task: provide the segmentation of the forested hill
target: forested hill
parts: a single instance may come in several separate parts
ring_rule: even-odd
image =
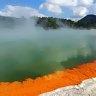
[[[46,29],[51,29],[49,28],[54,29],[56,29],[62,27],[75,27],[76,25],[75,26],[76,22],[69,19],[53,18],[54,17],[41,17],[43,18],[39,18],[37,21],[37,25],[41,26]]]
[[[73,21],[70,19],[63,19],[57,18],[47,17],[49,18],[45,17],[39,18],[37,22],[37,25],[42,26],[44,28],[48,29],[49,28],[54,29],[62,27],[67,27],[76,28],[89,29],[93,28],[96,29],[96,15],[88,15],[84,17],[76,22],[77,21]]]
[[[78,21],[76,22],[77,21],[73,21],[70,19],[63,19],[59,18],[47,17],[32,17],[29,19],[36,19],[35,25],[38,26],[43,27],[45,29],[52,29],[63,28],[67,27],[76,28],[85,28],[89,29],[93,28],[96,29],[96,15],[88,15]],[[0,16],[0,28],[4,27],[7,28],[14,28],[15,26],[15,28],[19,26],[19,25],[23,25],[26,20],[23,16],[22,18],[8,17]]]
[[[95,28],[96,30],[96,15],[88,15],[86,16],[77,22],[78,27],[89,28]]]

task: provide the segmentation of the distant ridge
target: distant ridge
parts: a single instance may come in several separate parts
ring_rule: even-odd
[[[55,18],[51,17],[30,17],[30,19],[36,19],[36,23],[35,21],[36,26],[39,26],[44,28],[45,29],[53,29],[64,28],[68,27],[66,28],[70,27],[71,28],[76,28],[80,29],[78,28],[89,29],[93,29],[91,28],[96,29],[96,15],[91,14],[89,15],[88,15],[77,21],[77,22],[70,19]],[[0,16],[0,28],[3,28],[1,27],[6,28],[15,28],[16,27],[24,24],[24,21],[25,23],[27,19],[23,17],[19,18],[12,17]]]
[[[96,15],[91,15],[93,14],[89,15],[88,15],[83,18],[77,22],[77,24],[79,27],[92,28],[96,28]]]

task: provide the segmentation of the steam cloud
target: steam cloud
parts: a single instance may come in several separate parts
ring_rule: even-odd
[[[18,27],[11,29],[4,28],[0,28],[0,81],[8,81],[19,80],[23,80],[30,77],[35,78],[35,77],[44,75],[52,72],[57,70],[61,70],[68,67],[65,67],[67,66],[71,67],[66,62],[66,64],[64,62],[68,61],[70,57],[71,58],[76,58],[79,56],[77,55],[84,56],[84,58],[87,58],[87,56],[91,56],[92,58],[89,60],[93,60],[95,59],[95,55],[94,53],[96,50],[96,44],[94,43],[96,40],[95,38],[96,36],[95,30],[81,30],[77,29],[63,28],[55,30],[44,30],[43,28],[35,26],[35,23],[36,21],[32,19],[27,19],[25,23],[25,24],[22,25]],[[75,66],[73,63],[72,66]],[[85,61],[87,62],[89,59]],[[61,63],[62,61],[64,64],[63,64]]]

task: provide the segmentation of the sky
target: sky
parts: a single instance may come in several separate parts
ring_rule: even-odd
[[[74,19],[78,19],[83,17],[89,14],[96,14],[96,0],[0,0],[0,15],[3,16],[19,17],[25,16],[23,17],[38,16],[40,17],[47,16],[61,18]]]

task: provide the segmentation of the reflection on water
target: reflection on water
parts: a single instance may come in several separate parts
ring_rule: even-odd
[[[62,30],[53,31],[51,30],[47,32],[48,31],[37,32],[37,30],[35,30],[36,33],[32,34],[33,30],[29,32],[27,30],[26,33],[25,33],[17,31],[12,33],[13,32],[8,32],[2,33],[1,31],[0,40],[0,81],[14,81],[19,80],[19,81],[23,80],[27,78],[36,78],[36,77],[51,73],[57,70],[62,70],[64,69],[73,67],[79,64],[80,64],[94,60],[96,56],[95,53],[95,40],[96,42],[95,35],[96,35],[94,30],[89,30],[91,31],[86,30],[82,30],[66,29],[60,29]]]

